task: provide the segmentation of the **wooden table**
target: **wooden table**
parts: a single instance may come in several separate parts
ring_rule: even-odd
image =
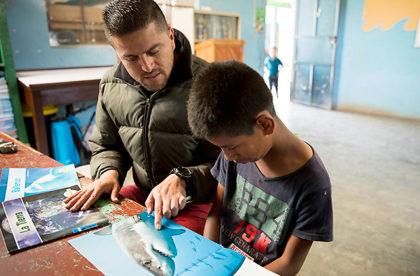
[[[99,88],[98,84],[103,75],[110,67],[91,67],[87,68],[56,69],[50,70],[18,71],[16,74],[19,84],[23,90],[25,101],[30,107],[32,111],[32,116],[35,140],[36,145],[36,149],[45,154],[50,155],[48,147],[48,142],[45,119],[43,113],[43,106],[52,105],[66,104],[92,100],[96,100],[98,96]]]
[[[8,254],[2,235],[0,238],[0,275],[7,275],[102,275],[102,273],[69,244],[68,240],[78,236],[77,234],[69,237],[60,239],[49,243],[43,244],[34,248],[25,250],[12,255]],[[62,164],[18,141],[0,132],[0,139],[14,142],[18,147],[18,152],[13,154],[0,154],[0,168],[33,168],[61,166]],[[123,199],[120,204],[115,204],[110,201],[99,209],[108,217],[111,222],[146,211],[144,207],[131,200]],[[92,181],[91,179],[78,175],[82,186]],[[78,235],[84,235],[84,232]]]

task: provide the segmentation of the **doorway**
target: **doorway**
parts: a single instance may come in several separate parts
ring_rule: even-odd
[[[296,0],[267,0],[266,11],[266,35],[265,42],[266,58],[269,54],[269,49],[274,46],[278,48],[277,56],[283,64],[283,67],[279,73],[278,88],[278,98],[276,97],[276,93],[274,87],[272,89],[273,99],[277,113],[283,121],[287,120],[287,115],[290,98],[290,89],[293,72],[294,41],[296,16],[295,7]],[[268,72],[265,71],[264,78],[268,86]]]
[[[339,14],[340,0],[310,0],[306,1],[299,1],[297,8],[295,38],[294,69],[291,88],[291,101],[299,103],[328,109],[332,109],[332,101],[334,76]]]

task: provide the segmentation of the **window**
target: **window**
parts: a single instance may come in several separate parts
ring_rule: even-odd
[[[194,11],[195,35],[195,43],[198,43],[208,39],[224,39],[235,40],[239,39],[240,35],[240,29],[239,31],[240,21],[239,23],[240,18],[239,14],[217,12],[215,11],[205,11],[198,10]]]
[[[48,26],[50,35],[50,45],[53,46],[89,44],[88,45],[108,44],[104,32],[104,26],[102,18],[102,12],[105,6],[111,0],[46,0],[46,6],[48,22]]]

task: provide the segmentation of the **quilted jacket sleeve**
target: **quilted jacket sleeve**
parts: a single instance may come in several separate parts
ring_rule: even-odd
[[[188,199],[194,203],[207,203],[212,202],[214,194],[216,190],[217,185],[217,181],[213,177],[210,172],[210,170],[214,164],[220,152],[219,148],[204,140],[201,140],[195,156],[196,156],[196,163],[199,165],[188,167],[193,173],[193,195]]]
[[[123,183],[129,164],[128,160],[131,160],[124,147],[118,134],[118,129],[117,127],[110,117],[103,102],[104,85],[101,81],[96,111],[96,124],[89,140],[89,142],[92,152],[91,163],[90,161],[92,178],[97,179],[106,171],[112,169],[118,169],[120,186]]]

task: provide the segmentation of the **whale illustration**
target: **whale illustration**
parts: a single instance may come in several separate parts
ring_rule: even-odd
[[[174,275],[175,265],[173,259],[177,254],[177,249],[173,240],[173,236],[182,234],[186,231],[182,229],[174,229],[168,228],[163,225],[161,230],[156,230],[154,226],[154,217],[145,213],[133,216],[113,224],[99,231],[94,233],[98,235],[108,235],[112,233],[114,239],[123,252],[135,261],[156,275]]]

